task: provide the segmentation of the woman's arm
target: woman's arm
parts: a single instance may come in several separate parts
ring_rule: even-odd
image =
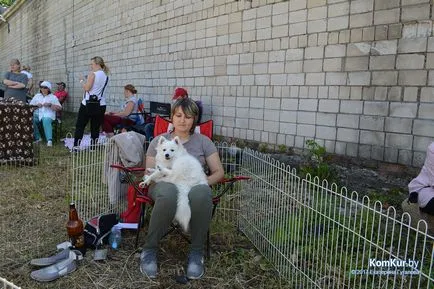
[[[83,83],[83,87],[84,91],[89,91],[92,87],[94,83],[95,78],[95,74],[96,73],[92,72],[88,75],[87,80],[85,83],[83,79],[79,81],[81,82],[79,83]]]
[[[51,109],[53,109],[55,111],[61,111],[62,110],[62,106],[54,104],[51,105]]]
[[[26,85],[20,82],[13,81],[5,79],[5,80],[2,82],[6,85],[11,88],[17,88],[15,89],[25,88],[26,86]]]
[[[15,84],[9,86],[9,87],[17,89],[25,88],[27,86],[24,84],[19,82],[15,82]]]
[[[151,168],[155,168],[155,157],[147,156],[146,157],[146,169]]]
[[[208,179],[208,183],[209,185],[213,185],[217,183],[224,178],[224,170],[217,151],[206,158],[206,162],[210,170],[210,174],[207,179]]]
[[[15,82],[8,79],[4,79],[3,82],[5,85],[10,86],[14,84]]]
[[[131,114],[134,108],[134,103],[133,101],[129,101],[122,112],[114,113],[113,115],[121,117],[125,117]]]

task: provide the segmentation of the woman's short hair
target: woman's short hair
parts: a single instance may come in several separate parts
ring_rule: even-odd
[[[137,94],[137,91],[135,87],[131,84],[128,84],[124,86],[124,89],[129,91],[133,94]]]
[[[171,110],[171,117],[172,119],[175,113],[178,108],[181,108],[185,115],[190,117],[194,117],[194,121],[191,129],[190,130],[190,134],[194,134],[195,128],[198,122],[199,114],[199,109],[197,105],[194,101],[189,98],[178,98],[173,104]]]
[[[17,59],[11,59],[10,61],[10,65],[11,65],[15,64],[19,66],[19,70],[21,70],[21,64],[19,60]]]
[[[14,64],[21,65],[20,61],[17,59],[11,59],[10,62],[10,64]]]

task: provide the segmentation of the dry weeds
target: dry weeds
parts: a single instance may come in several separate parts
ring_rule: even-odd
[[[150,280],[139,272],[139,249],[134,249],[135,232],[124,232],[121,247],[118,251],[109,251],[107,261],[93,261],[93,251],[89,251],[80,263],[77,271],[50,283],[38,283],[30,278],[30,272],[35,269],[28,264],[32,258],[49,256],[55,253],[56,244],[67,240],[65,227],[67,216],[70,191],[69,162],[69,152],[58,143],[52,148],[41,147],[41,164],[33,167],[0,167],[0,218],[1,222],[0,243],[0,276],[23,288],[290,288],[288,284],[281,280],[276,272],[269,264],[252,246],[250,242],[232,227],[214,223],[211,241],[213,247],[211,258],[206,261],[206,274],[203,279],[183,285],[175,283],[175,275],[181,274],[188,252],[188,245],[182,238],[171,236],[163,241],[159,255],[160,273],[156,280]],[[140,241],[143,243],[144,232]]]

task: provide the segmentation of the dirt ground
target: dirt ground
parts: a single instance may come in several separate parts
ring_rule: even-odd
[[[123,239],[119,251],[109,250],[108,259],[104,261],[93,261],[93,251],[88,251],[84,259],[78,263],[78,270],[50,283],[38,283],[30,278],[31,271],[37,269],[28,264],[32,258],[47,257],[56,253],[56,244],[67,240],[66,227],[68,208],[70,195],[69,152],[58,143],[53,148],[41,147],[41,164],[33,167],[0,167],[0,221],[1,225],[0,236],[0,276],[23,288],[290,288],[289,284],[280,279],[276,271],[255,249],[247,239],[232,226],[214,222],[211,237],[212,251],[210,259],[206,261],[206,275],[199,281],[190,281],[187,285],[176,284],[175,277],[183,272],[188,253],[188,243],[177,235],[166,238],[162,243],[159,258],[160,273],[158,279],[150,280],[139,271],[139,258],[140,246],[143,242],[144,233],[141,234],[139,248],[134,248],[135,235],[133,231],[123,233]]]
[[[410,167],[397,164],[393,164],[367,160],[363,160],[340,156],[333,155],[328,162],[331,171],[336,177],[339,188],[345,187],[350,193],[354,191],[358,193],[359,197],[369,196],[372,201],[380,200],[386,207],[392,205],[398,210],[400,210],[400,205],[408,196],[408,184],[412,179],[418,175],[420,168]],[[272,153],[270,156],[298,170],[305,161],[304,156],[297,154],[280,154]]]
[[[183,285],[176,283],[175,277],[183,272],[188,253],[188,245],[182,238],[172,236],[163,240],[159,256],[160,273],[158,279],[150,280],[139,272],[139,255],[144,235],[142,231],[139,248],[134,249],[135,232],[124,232],[120,249],[116,251],[109,250],[108,259],[104,261],[93,261],[93,251],[88,251],[84,259],[80,261],[77,271],[55,281],[47,283],[38,283],[30,278],[30,272],[35,269],[28,262],[33,258],[46,257],[55,253],[57,244],[67,240],[65,225],[67,217],[71,185],[69,152],[59,143],[52,148],[41,147],[41,164],[33,167],[0,167],[0,276],[24,288],[294,288],[288,281],[282,280],[267,260],[263,258],[247,239],[232,226],[225,224],[213,223],[211,239],[212,249],[210,259],[206,261],[206,273],[203,279]],[[419,171],[414,168],[406,169],[383,166],[372,167],[346,160],[335,159],[332,164],[339,176],[340,184],[363,195],[367,194],[373,199],[379,199],[392,205],[399,205],[407,194],[406,187],[408,183]],[[299,155],[271,155],[295,168],[303,161]]]

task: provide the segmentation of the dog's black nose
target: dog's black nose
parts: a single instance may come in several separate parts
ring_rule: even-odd
[[[170,155],[169,154],[165,154],[165,158],[169,158]]]

